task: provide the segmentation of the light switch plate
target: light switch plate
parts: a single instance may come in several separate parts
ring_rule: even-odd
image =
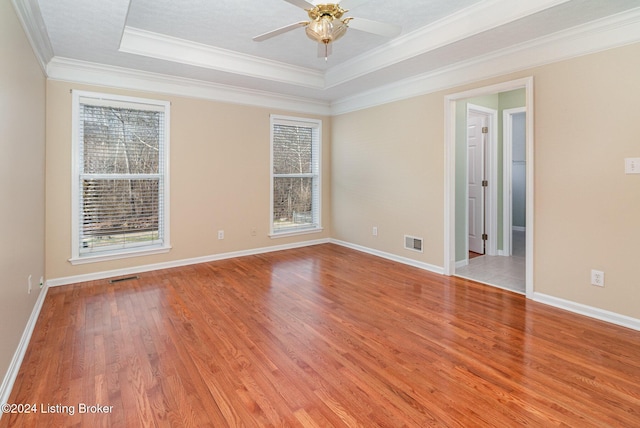
[[[625,158],[625,173],[628,174],[640,174],[640,158]]]

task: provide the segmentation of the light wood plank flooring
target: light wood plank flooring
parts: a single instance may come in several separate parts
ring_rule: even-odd
[[[0,427],[138,427],[147,426],[206,427],[268,426],[339,427],[513,426],[640,427],[640,333],[526,300],[523,296],[459,278],[442,276],[330,244],[140,274],[139,279],[111,285],[105,280],[50,289],[9,402],[37,404],[37,414],[4,414]],[[110,414],[79,414],[79,404],[112,406]],[[67,413],[41,413],[42,406],[67,406]]]

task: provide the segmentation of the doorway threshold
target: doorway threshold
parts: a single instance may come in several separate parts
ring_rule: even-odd
[[[514,256],[492,256],[485,255],[469,260],[469,265],[456,269],[455,276],[476,281],[488,285],[493,286],[521,294],[525,294],[525,274],[526,258]]]

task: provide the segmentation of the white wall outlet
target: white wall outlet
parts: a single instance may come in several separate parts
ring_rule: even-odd
[[[29,275],[28,278],[28,294],[31,294],[32,286],[32,275]]]
[[[625,158],[625,173],[628,174],[640,174],[640,158]]]
[[[224,230],[218,230],[217,235],[219,240],[225,239],[224,238]]]
[[[604,287],[604,272],[602,271],[595,270],[591,270],[591,284],[595,286]]]
[[[372,229],[372,235],[374,236],[378,236],[378,229],[375,225]]]

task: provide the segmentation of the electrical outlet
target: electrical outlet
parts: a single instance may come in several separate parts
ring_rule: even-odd
[[[31,294],[32,288],[32,275],[29,275],[28,278],[28,294]]]
[[[40,277],[39,288],[42,289],[44,285],[44,280],[42,276]]]
[[[604,272],[602,271],[595,270],[591,270],[591,284],[595,286],[604,287]]]
[[[378,228],[374,226],[372,229],[372,235],[374,236],[378,236]]]
[[[224,230],[218,230],[218,235],[217,235],[219,240],[225,239],[224,238]]]

